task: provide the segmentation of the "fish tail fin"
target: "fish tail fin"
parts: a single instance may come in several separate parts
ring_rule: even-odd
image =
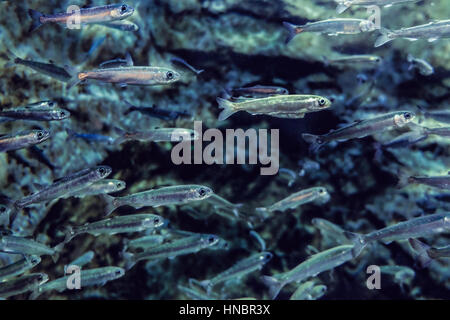
[[[73,67],[68,65],[64,65],[64,68],[67,73],[71,76],[71,78],[67,83],[67,89],[70,89],[75,86],[79,84],[82,80],[79,78],[77,69]]]
[[[67,136],[68,134],[67,141],[70,141],[76,138],[76,132],[73,130],[69,128],[66,129]]]
[[[283,22],[283,25],[288,31],[289,32],[287,37],[285,41],[285,44],[287,44],[298,34],[302,32],[303,32],[304,29],[300,27],[293,24],[287,22]]]
[[[212,287],[212,282],[209,280],[204,280],[199,282],[198,281],[198,285],[200,285],[206,292],[208,296],[211,294],[213,286]]]
[[[423,268],[427,267],[433,260],[428,254],[428,250],[430,249],[430,246],[416,239],[410,238],[408,240],[412,249],[418,254],[415,258],[417,261],[420,267]]]
[[[234,105],[232,102],[222,98],[218,97],[217,99],[218,105],[219,103],[219,108],[223,109],[219,115],[219,121],[221,121],[225,120],[233,114],[239,110],[236,110]]]
[[[412,183],[413,182],[413,178],[411,177],[407,171],[403,170],[399,170],[397,176],[398,180],[397,184],[397,188],[401,189],[402,188]]]
[[[269,289],[269,294],[271,297],[271,299],[275,299],[278,295],[282,288],[283,288],[284,284],[275,278],[270,276],[262,276],[262,278],[261,278],[263,282]]]
[[[55,252],[52,256],[51,256],[54,263],[56,263],[57,262],[64,247],[65,243],[64,241],[60,243],[53,248]]]
[[[357,233],[350,232],[346,231],[344,231],[344,236],[351,241],[354,245],[354,247],[352,251],[353,257],[356,258],[362,251],[366,246],[367,242],[364,235]]]
[[[136,263],[137,262],[134,258],[134,254],[129,252],[124,251],[123,253],[122,251],[122,256],[125,261],[125,268],[126,270],[130,270]]]
[[[67,243],[71,241],[74,238],[75,234],[75,233],[72,226],[66,226],[64,230],[65,239],[64,239],[63,243]]]
[[[45,16],[41,13],[35,10],[31,9],[29,9],[28,12],[29,15],[32,19],[32,24],[29,31],[30,33],[34,31],[40,27],[43,23],[41,21],[41,17]]]
[[[391,31],[385,28],[380,28],[381,36],[378,37],[375,43],[374,47],[379,47],[393,40],[394,38],[394,33]]]
[[[317,152],[324,143],[320,138],[320,136],[306,133],[302,134],[302,136],[305,141],[310,144],[310,151],[315,152]]]
[[[339,14],[341,14],[349,8],[351,6],[346,2],[341,2],[337,4],[336,12]]]
[[[4,68],[8,68],[12,67],[17,64],[21,62],[23,60],[20,58],[13,52],[8,48],[6,48],[6,55],[9,60],[4,66]]]
[[[118,206],[116,198],[112,196],[106,194],[102,196],[106,203],[105,214],[105,216],[109,216]]]

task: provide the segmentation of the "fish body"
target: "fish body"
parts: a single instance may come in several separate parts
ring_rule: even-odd
[[[107,177],[112,171],[110,167],[106,166],[99,166],[94,168],[89,168],[68,176],[56,181],[50,185],[43,188],[35,193],[16,201],[14,205],[18,208],[23,208],[33,204],[51,201],[60,198],[69,193],[78,191],[98,181]]]
[[[426,111],[422,114],[427,118],[430,118],[435,120],[436,121],[444,123],[450,124],[450,112],[448,111],[443,111]]]
[[[356,5],[361,6],[382,6],[389,7],[393,5],[398,4],[410,2],[416,2],[419,0],[336,0],[334,1],[338,3],[336,10],[338,14],[342,13],[352,6]]]
[[[13,279],[2,282],[0,282],[0,298],[6,298],[16,295],[35,290],[38,287],[48,281],[48,276],[43,273],[34,273],[36,274],[31,274],[23,276]]]
[[[375,48],[383,45],[386,43],[399,38],[404,38],[413,41],[420,39],[426,39],[430,42],[433,42],[439,39],[448,38],[450,37],[450,20],[441,20],[437,21],[434,21],[427,24],[412,27],[408,28],[404,28],[397,30],[380,29],[382,35],[377,39],[375,43]]]
[[[321,187],[314,187],[308,189],[302,190],[293,194],[286,198],[266,208],[256,208],[260,212],[266,212],[285,211],[289,209],[294,209],[306,203],[313,202],[311,201],[327,202],[330,198],[329,194],[325,188]]]
[[[127,269],[129,269],[141,260],[151,260],[155,261],[168,258],[171,259],[181,255],[195,253],[203,249],[215,246],[220,242],[220,238],[214,235],[208,234],[194,234],[194,235],[174,240],[157,246],[151,247],[144,251],[136,254],[126,252],[122,253],[127,261]]]
[[[177,205],[206,199],[213,193],[211,189],[207,187],[198,185],[181,185],[177,186],[165,187],[157,189],[153,189],[122,197],[117,197],[115,198],[104,194],[104,198],[107,203],[106,214],[108,215],[117,208],[126,205],[132,206],[137,209],[148,206],[154,207],[177,204]]]
[[[129,66],[124,67],[95,69],[91,71],[80,72],[75,75],[68,85],[68,89],[82,81],[87,80],[94,80],[106,83],[114,83],[122,85],[120,86],[133,85],[147,86],[160,85],[168,85],[178,81],[181,79],[181,75],[177,72],[168,68],[162,67]]]
[[[253,255],[240,261],[234,265],[230,268],[222,272],[210,280],[206,280],[199,283],[206,288],[208,295],[210,294],[213,288],[220,283],[227,282],[234,279],[239,279],[248,274],[255,271],[262,269],[264,265],[272,259],[273,255],[269,252],[262,252]]]
[[[402,173],[399,177],[399,184],[398,182],[399,188],[409,184],[419,184],[426,185],[432,187],[446,190],[450,190],[450,175],[442,176],[407,176]]]
[[[142,237],[126,241],[125,244],[125,248],[137,249],[141,248],[144,249],[152,247],[157,246],[163,243],[165,239],[164,236],[160,235],[150,235]]]
[[[331,19],[314,22],[310,22],[304,25],[294,25],[287,22],[282,23],[289,32],[289,34],[285,42],[288,43],[298,34],[304,32],[314,32],[327,34],[331,36],[336,36],[342,34],[358,34],[364,32],[369,32],[377,29],[374,23],[368,20],[358,19],[345,18],[337,19]]]
[[[30,68],[39,73],[43,74],[60,81],[65,82],[69,81],[71,78],[71,76],[64,68],[60,67],[53,63],[47,63],[30,60],[22,59],[14,55],[14,57],[11,62],[6,65],[6,68],[14,64],[18,65],[22,65]],[[10,51],[10,55],[13,55]]]
[[[113,4],[111,5],[99,6],[87,8],[82,8],[77,11],[53,14],[43,14],[37,11],[30,9],[28,12],[33,21],[30,31],[34,31],[42,25],[49,23],[55,23],[65,25],[70,28],[69,26],[78,23],[82,25],[104,23],[128,18],[134,13],[134,9],[130,6],[126,4]]]
[[[84,233],[88,233],[96,236],[103,234],[113,235],[119,233],[123,233],[138,232],[159,227],[164,224],[164,219],[158,215],[150,214],[138,214],[134,215],[118,216],[111,218],[91,223],[86,223],[85,225],[76,227],[67,227],[65,242],[68,242],[76,236]]]
[[[89,143],[94,142],[110,144],[110,145],[114,144],[115,140],[115,139],[109,136],[101,135],[102,134],[88,133],[78,133],[68,129],[67,131],[69,138],[67,139],[71,140],[77,138],[75,139],[80,139],[84,140]]]
[[[198,135],[195,131],[191,129],[179,128],[157,128],[155,129],[150,129],[146,131],[124,132],[120,134],[122,135],[115,140],[115,144],[121,144],[127,141],[154,142],[175,142],[183,140],[194,140],[198,139]]]
[[[245,111],[253,115],[265,115],[282,118],[303,118],[306,113],[321,111],[330,107],[331,103],[328,99],[320,96],[310,95],[277,95],[264,98],[251,99],[247,99],[241,102],[233,102],[220,98],[216,98],[220,108],[224,110],[219,114],[219,120],[224,120],[233,114],[239,111]]]
[[[0,136],[0,152],[4,152],[18,150],[23,148],[27,148],[41,143],[49,139],[51,135],[50,131],[44,130],[31,130],[33,131],[28,131],[14,134],[10,135],[6,135]]]
[[[99,268],[84,270],[80,270],[80,287],[82,288],[96,286],[104,286],[107,282],[115,280],[124,276],[125,272],[124,268],[114,267],[103,267]],[[68,289],[67,284],[71,276],[65,276],[60,278],[59,278],[40,285],[36,288],[30,297],[33,300],[43,293],[55,290],[59,292],[62,292]]]
[[[11,264],[1,267],[0,268],[0,283],[5,280],[10,279],[18,275],[22,274],[31,269],[37,265],[41,262],[41,258],[39,256],[31,255],[32,256],[25,255],[24,258],[17,261]]]
[[[381,64],[383,60],[380,56],[374,55],[353,55],[349,56],[346,56],[333,59],[329,59],[325,58],[325,63],[326,65],[349,66],[354,66],[358,65],[367,66],[377,66]]]
[[[378,241],[388,244],[394,241],[403,240],[410,238],[422,237],[450,231],[450,213],[438,213],[436,214],[426,215],[419,217],[410,219],[372,232],[364,235],[351,233],[347,232],[348,237],[352,239],[355,245],[364,245],[371,242]]]
[[[42,243],[29,239],[21,237],[10,235],[0,236],[0,251],[2,252],[20,254],[32,256],[37,256],[50,255],[56,260],[58,256],[61,246],[53,248],[49,247]]]
[[[322,145],[332,141],[346,141],[352,139],[359,139],[367,136],[385,131],[403,127],[414,119],[416,115],[412,112],[406,111],[397,111],[369,119],[357,121],[351,124],[330,132],[327,134],[318,136],[309,134],[302,134],[303,139],[311,144],[311,150],[317,150]]]
[[[0,117],[16,120],[24,120],[45,121],[49,121],[62,120],[66,119],[70,117],[69,111],[62,109],[58,108],[54,108],[30,106],[26,106],[24,107],[20,107],[5,109],[0,109]]]
[[[83,198],[83,197],[99,195],[112,193],[120,191],[126,188],[126,184],[125,181],[113,179],[103,179],[92,184],[80,190],[66,194],[63,198],[74,197]]]
[[[118,21],[113,21],[106,23],[102,23],[101,25],[118,30],[123,31],[131,32],[135,32],[139,30],[139,26],[138,25],[134,23],[129,21],[117,20]]]
[[[70,266],[76,266],[80,267],[80,268],[89,263],[93,260],[95,253],[92,251],[87,251],[87,252],[83,254],[74,260],[64,267],[64,272],[67,273],[67,267]]]
[[[264,283],[269,287],[271,297],[274,299],[285,285],[292,282],[301,282],[306,279],[313,277],[325,271],[333,269],[352,259],[356,258],[360,253],[364,247],[357,247],[353,245],[341,245],[316,254],[289,271],[284,273],[280,273],[273,276],[263,276]]]

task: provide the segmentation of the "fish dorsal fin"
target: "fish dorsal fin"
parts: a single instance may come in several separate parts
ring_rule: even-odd
[[[127,52],[125,57],[126,61],[126,65],[129,66],[134,66],[134,62],[129,52]]]

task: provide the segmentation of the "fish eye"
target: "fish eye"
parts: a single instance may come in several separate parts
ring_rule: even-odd
[[[159,225],[161,221],[160,218],[156,217],[155,219],[154,217],[153,223],[154,221],[154,225]]]
[[[216,238],[213,236],[209,236],[207,240],[209,244],[211,244],[215,242]]]
[[[123,186],[122,183],[123,182],[118,182],[116,186],[117,188],[121,188]]]
[[[324,106],[326,103],[325,99],[321,98],[322,99],[318,99],[320,100],[318,101],[320,106]]]
[[[128,7],[127,5],[122,5],[121,8],[121,13],[125,13],[127,11]]]
[[[173,72],[169,71],[166,73],[166,77],[168,80],[172,80],[174,77],[174,76]]]
[[[204,188],[200,188],[198,191],[199,195],[202,197],[206,195],[207,193],[207,192]]]
[[[122,273],[122,271],[120,270],[116,270],[115,273],[115,275],[121,275]]]
[[[267,261],[271,259],[272,258],[272,254],[270,253],[265,253],[263,257],[264,260]]]
[[[37,137],[38,139],[42,139],[44,137],[44,133],[42,131],[38,131],[40,132],[37,132]]]
[[[102,167],[101,166],[98,170],[98,173],[103,176],[106,172],[106,169]]]
[[[412,118],[412,115],[409,113],[408,112],[404,113],[404,117],[407,121],[408,120]]]
[[[53,107],[54,106],[54,102],[50,101],[48,104],[49,107]]]

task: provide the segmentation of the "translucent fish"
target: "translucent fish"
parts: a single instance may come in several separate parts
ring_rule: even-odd
[[[426,76],[432,75],[434,73],[434,69],[433,66],[426,61],[422,59],[415,58],[410,54],[408,54],[407,59],[407,60],[410,64],[409,68],[407,69],[410,70],[417,69],[421,75]]]
[[[50,131],[44,130],[33,130],[31,131],[27,131],[13,134],[9,135],[0,135],[0,152],[4,152],[18,150],[23,148],[27,148],[41,143],[47,140],[51,137]]]
[[[331,102],[327,99],[321,96],[307,95],[277,95],[264,98],[248,99],[242,102],[232,102],[218,97],[217,100],[219,108],[223,109],[219,116],[220,121],[225,120],[233,114],[239,111],[245,111],[253,115],[266,115],[281,118],[303,118],[306,113],[321,111],[331,107]]]
[[[121,180],[113,179],[103,179],[92,184],[80,190],[66,194],[63,198],[74,197],[83,198],[83,197],[99,195],[107,194],[117,192],[122,190],[126,188],[126,182]]]
[[[158,215],[150,214],[138,214],[134,215],[118,216],[111,218],[91,223],[87,223],[81,226],[75,227],[67,226],[65,233],[65,241],[66,243],[78,235],[85,233],[88,233],[97,236],[102,234],[115,235],[113,234],[123,233],[138,232],[159,227],[164,224],[164,219]]]
[[[2,252],[20,254],[32,256],[37,256],[50,255],[54,261],[57,261],[60,253],[63,248],[63,244],[60,244],[52,248],[44,244],[31,239],[10,235],[6,235],[4,236],[0,236],[0,251]]]
[[[336,9],[337,13],[340,14],[347,10],[349,8],[356,5],[359,6],[383,6],[388,7],[397,4],[405,3],[410,2],[416,2],[420,0],[336,0],[334,1],[338,3],[338,5]]]
[[[33,255],[30,256],[25,254],[24,258],[17,261],[11,264],[4,266],[0,267],[0,283],[5,280],[10,279],[18,275],[22,274],[31,269],[37,265],[41,262],[41,257]]]
[[[165,187],[157,189],[153,189],[145,191],[122,197],[114,197],[106,195],[103,196],[107,204],[105,211],[107,216],[117,208],[126,205],[132,206],[136,209],[149,206],[154,207],[170,205],[175,205],[185,204],[189,202],[203,200],[211,196],[212,190],[208,187],[197,185],[180,185],[178,186]]]
[[[48,277],[47,274],[41,273],[34,273],[36,274],[31,274],[23,276],[10,280],[5,281],[0,283],[0,297],[3,298],[8,298],[8,297],[24,293],[30,291],[34,291],[38,287],[48,281]]]
[[[92,251],[88,251],[86,252],[74,260],[64,267],[64,273],[67,273],[67,267],[70,266],[77,266],[81,268],[82,267],[89,263],[93,260],[95,253]]]

